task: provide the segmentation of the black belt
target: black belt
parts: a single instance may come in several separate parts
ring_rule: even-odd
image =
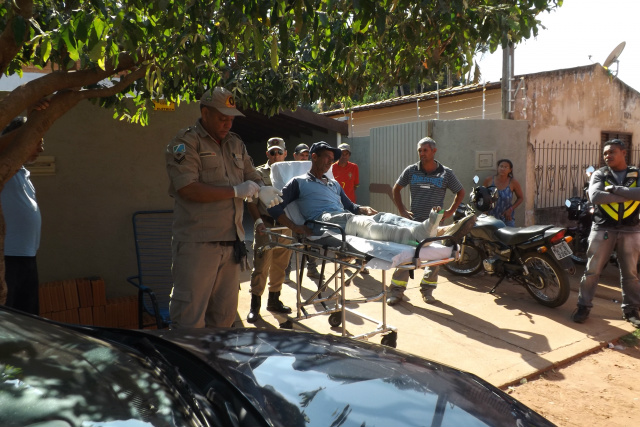
[[[216,242],[210,242],[212,243],[216,243],[220,245],[221,246],[233,246],[235,242],[236,241],[218,241]]]

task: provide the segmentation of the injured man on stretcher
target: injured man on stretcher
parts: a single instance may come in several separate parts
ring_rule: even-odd
[[[423,222],[413,221],[394,214],[379,212],[369,206],[361,206],[350,201],[339,183],[325,175],[341,154],[341,150],[321,141],[313,144],[310,149],[311,168],[307,174],[295,177],[288,182],[282,190],[282,202],[268,210],[269,214],[281,224],[301,235],[320,235],[323,231],[320,225],[313,224],[313,229],[302,224],[296,224],[286,215],[285,210],[288,204],[297,201],[298,208],[304,220],[314,220],[335,224],[343,228],[346,234],[374,240],[416,245],[426,238],[444,234],[452,226],[437,228],[442,215],[437,208],[432,211],[429,218]]]

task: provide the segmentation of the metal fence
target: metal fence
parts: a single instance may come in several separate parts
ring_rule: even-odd
[[[581,196],[587,177],[585,171],[590,166],[597,168],[603,165],[601,144],[599,141],[591,142],[564,141],[539,142],[535,140],[534,145],[535,184],[536,188],[535,209],[563,206],[566,199],[575,196]],[[640,161],[640,148],[632,146],[629,156],[631,165],[638,165]]]

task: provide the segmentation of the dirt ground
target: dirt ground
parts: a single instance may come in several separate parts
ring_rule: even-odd
[[[517,386],[509,387],[506,391],[523,403],[560,427],[626,427],[638,425],[640,421],[640,346],[636,340],[621,340],[614,343],[609,343],[607,347],[595,353],[587,355],[569,364],[544,373]]]

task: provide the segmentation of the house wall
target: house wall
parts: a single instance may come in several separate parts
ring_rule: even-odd
[[[168,180],[165,166],[164,149],[179,129],[192,125],[200,115],[198,104],[182,104],[173,111],[150,111],[150,125],[145,127],[114,120],[112,111],[97,107],[89,102],[82,102],[54,123],[45,136],[45,155],[55,157],[56,173],[48,175],[32,175],[43,220],[41,246],[38,255],[39,274],[41,282],[100,275],[105,281],[109,297],[135,293],[133,288],[125,279],[137,272],[131,215],[139,210],[173,209],[173,200],[168,195]],[[296,145],[301,142],[311,143],[321,139],[337,146],[337,135],[315,131],[311,134],[286,139],[290,159]],[[265,162],[266,140],[264,144],[249,144],[247,148],[257,165]]]
[[[167,192],[168,180],[164,164],[164,148],[180,128],[191,125],[199,115],[198,104],[184,104],[172,112],[160,111],[150,113],[151,126],[144,127],[114,120],[110,111],[95,106],[88,102],[83,102],[59,119],[45,135],[45,155],[55,157],[56,171],[53,175],[32,176],[42,214],[42,240],[38,255],[39,273],[41,282],[99,275],[105,280],[110,297],[133,293],[134,288],[126,283],[126,277],[137,273],[131,216],[137,210],[172,209],[173,203]]]
[[[360,111],[349,112],[349,138],[368,136],[372,128],[414,122],[437,119],[442,120],[483,119],[483,101],[485,110],[484,119],[501,119],[501,93],[500,88],[444,97],[439,100],[434,99],[386,107]],[[335,118],[340,116],[330,116]]]
[[[531,121],[531,141],[600,141],[602,131],[624,132],[639,135],[640,128],[640,93],[628,86],[618,79],[611,77],[603,67],[597,64],[593,66],[539,73],[525,76],[524,100],[521,92],[516,95],[515,111],[514,118]]]
[[[613,77],[599,63],[593,65],[526,75],[522,76],[522,87],[515,93],[514,119],[531,121],[531,141],[600,141],[602,131],[630,133],[636,135],[640,130],[640,93]],[[443,120],[481,119],[484,104],[484,119],[501,119],[501,90],[497,88],[479,92],[456,94],[434,99],[398,105],[379,107],[348,113],[351,137],[368,136],[372,128],[435,119]],[[439,103],[439,118],[436,112]]]
[[[474,186],[473,177],[478,174],[480,180],[496,173],[496,161],[501,158],[509,158],[514,163],[514,175],[520,182],[525,193],[525,204],[517,210],[516,225],[532,224],[533,218],[533,176],[528,171],[527,165],[532,161],[530,144],[528,144],[528,125],[527,121],[503,120],[453,120],[449,121],[424,121],[371,129],[370,168],[370,183],[394,185],[401,172],[409,165],[418,161],[417,142],[425,136],[430,136],[436,140],[437,146],[436,160],[452,169],[467,192],[464,201],[468,202],[468,195]],[[379,211],[399,213],[388,195],[371,193],[370,198],[370,205]],[[405,188],[402,192],[403,202],[408,209],[410,205],[409,189]],[[486,167],[479,166],[476,159],[479,154],[484,159],[492,159]],[[447,191],[444,208],[448,208],[454,199],[454,195]],[[496,145],[496,141],[508,141],[508,144]]]
[[[310,146],[314,143],[320,141],[324,141],[333,146],[339,145],[339,141],[348,142],[345,138],[341,138],[337,133],[329,133],[316,130],[312,130],[310,135],[306,134],[297,136],[284,137],[287,149],[287,156],[286,160],[293,160],[293,154],[296,146],[301,143],[304,143]],[[247,145],[247,149],[256,166],[266,163],[267,159],[266,153],[267,151],[267,142],[265,139],[264,143]]]

